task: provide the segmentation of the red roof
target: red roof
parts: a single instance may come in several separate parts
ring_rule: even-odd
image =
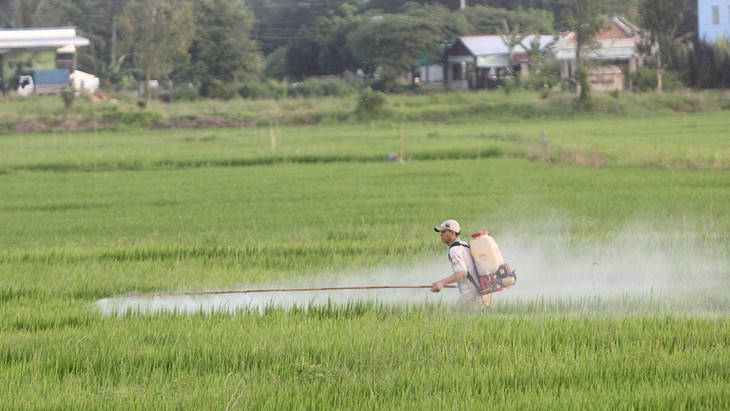
[[[625,31],[614,21],[609,21],[604,30],[597,34],[596,39],[599,40],[619,39],[626,38],[632,38],[633,36]]]
[[[636,37],[639,29],[627,21],[622,17],[616,16],[606,21],[603,30],[596,35],[596,40],[600,41],[603,40],[630,39]],[[573,40],[575,39],[575,33],[571,32],[566,37],[566,39]]]

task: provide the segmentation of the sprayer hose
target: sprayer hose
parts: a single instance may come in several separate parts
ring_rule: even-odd
[[[386,289],[410,289],[431,288],[431,285],[372,285],[370,286],[342,286],[320,287],[292,288],[247,289],[237,290],[221,290],[199,291],[163,292],[139,293],[128,293],[115,296],[119,298],[124,297],[141,297],[164,296],[208,295],[229,294],[264,293],[271,292],[294,292],[317,291],[357,290]],[[455,288],[455,286],[446,286],[446,288]]]

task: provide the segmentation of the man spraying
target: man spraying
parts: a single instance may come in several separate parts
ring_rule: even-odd
[[[439,292],[449,284],[456,282],[460,293],[459,303],[472,308],[485,307],[489,307],[491,303],[491,294],[487,294],[481,295],[476,283],[477,273],[477,269],[468,244],[460,240],[459,237],[461,230],[459,223],[452,219],[442,222],[439,226],[434,227],[435,231],[440,233],[441,241],[445,244],[449,246],[448,259],[451,265],[453,273],[451,276],[442,279],[433,283],[431,287],[431,292]]]

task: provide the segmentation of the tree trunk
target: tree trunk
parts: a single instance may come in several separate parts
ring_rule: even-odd
[[[657,93],[661,95],[663,91],[662,70],[662,66],[661,53],[657,53]]]
[[[576,71],[577,87],[577,91],[579,95],[579,100],[584,103],[588,102],[590,99],[590,87],[587,70],[585,70],[582,60],[581,54],[581,50],[583,45],[581,41],[576,41]]]
[[[145,81],[146,99],[148,106],[151,101],[151,86],[150,88],[151,82],[151,74],[149,68],[146,72],[145,77]]]
[[[147,106],[151,101],[151,90],[150,86],[152,74],[151,74],[152,66],[149,60],[150,57],[148,56],[145,73],[146,79],[145,78],[146,88],[146,96]],[[156,0],[153,4],[152,9],[151,27],[150,29],[153,34],[156,29],[156,18],[159,4]],[[154,37],[148,41],[154,42],[158,40]]]

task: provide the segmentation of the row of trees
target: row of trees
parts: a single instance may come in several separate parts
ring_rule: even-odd
[[[384,76],[395,76],[409,70],[418,62],[438,61],[443,48],[461,35],[527,32],[548,33],[569,30],[575,31],[579,44],[590,47],[603,23],[601,16],[622,11],[651,31],[650,43],[659,45],[656,67],[680,68],[696,53],[706,53],[703,48],[675,48],[677,36],[691,11],[692,0],[470,0],[467,8],[459,10],[459,0],[426,1],[368,0],[299,2],[282,0],[0,0],[0,23],[3,27],[76,26],[82,34],[92,40],[92,46],[79,51],[80,69],[96,73],[110,85],[120,85],[130,72],[136,79],[169,78],[197,85],[204,96],[218,84],[241,83],[267,77],[295,80],[317,75],[337,75],[358,70],[370,76],[378,67]],[[586,70],[578,70],[577,81],[585,99],[588,93]]]

